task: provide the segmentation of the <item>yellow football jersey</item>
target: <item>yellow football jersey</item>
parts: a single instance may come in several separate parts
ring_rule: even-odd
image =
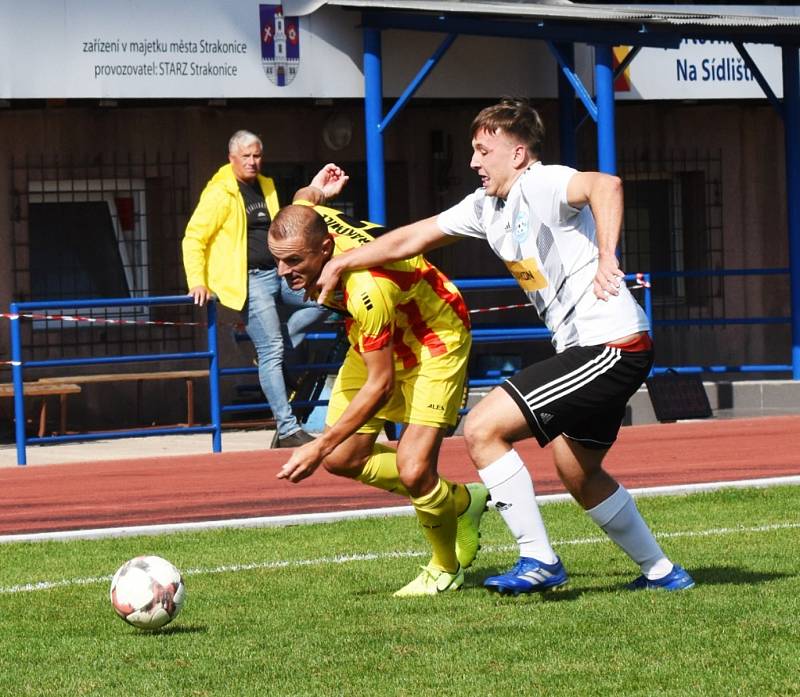
[[[326,304],[344,315],[349,342],[358,353],[376,350],[392,342],[396,365],[400,368],[412,368],[427,357],[447,354],[470,340],[470,323],[469,314],[463,298],[453,283],[420,254],[410,259],[364,270],[345,272],[333,297],[326,299]],[[373,223],[355,220],[334,209],[315,205],[315,210],[324,218],[334,242],[334,256],[375,239],[367,231],[380,232],[384,228]]]

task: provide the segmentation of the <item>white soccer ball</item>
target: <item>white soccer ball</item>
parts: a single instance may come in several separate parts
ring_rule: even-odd
[[[173,620],[179,613],[185,601],[186,591],[180,571],[168,561],[158,556],[139,556],[128,561],[119,568],[113,577],[110,590],[110,600],[115,611],[125,622],[142,629],[156,629],[164,626]]]

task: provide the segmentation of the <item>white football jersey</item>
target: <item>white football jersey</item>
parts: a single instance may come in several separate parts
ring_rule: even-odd
[[[485,239],[515,278],[552,334],[553,345],[558,352],[570,347],[603,344],[650,328],[647,317],[622,281],[617,296],[609,296],[608,302],[597,299],[592,289],[598,263],[595,223],[589,206],[578,210],[567,203],[567,184],[577,170],[562,165],[544,165],[537,161],[518,177],[505,200],[490,196],[481,188],[438,216],[437,224],[447,234]]]

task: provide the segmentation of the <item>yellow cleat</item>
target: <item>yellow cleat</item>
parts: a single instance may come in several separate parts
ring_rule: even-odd
[[[479,528],[482,515],[487,510],[488,490],[484,484],[478,482],[465,484],[470,497],[470,502],[467,508],[457,519],[456,547],[456,555],[460,564],[463,569],[470,567],[477,555],[480,535]]]
[[[399,590],[394,593],[394,597],[409,597],[435,595],[447,591],[459,590],[464,582],[464,573],[461,567],[453,574],[428,565],[421,567],[422,571],[415,579]]]

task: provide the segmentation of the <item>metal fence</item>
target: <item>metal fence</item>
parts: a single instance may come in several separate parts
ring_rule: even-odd
[[[189,156],[153,154],[66,159],[42,156],[10,162],[12,297],[21,302],[68,299],[119,298],[142,298],[186,292],[181,253],[181,240],[190,213]],[[51,320],[28,323],[23,329],[26,348],[32,358],[80,356],[89,348],[113,354],[125,351],[185,351],[194,348],[194,333],[187,328],[165,334],[157,324],[106,324],[98,331],[96,326]],[[127,306],[82,308],[99,319],[190,320],[192,309],[183,305],[154,306],[147,303],[133,303]]]

